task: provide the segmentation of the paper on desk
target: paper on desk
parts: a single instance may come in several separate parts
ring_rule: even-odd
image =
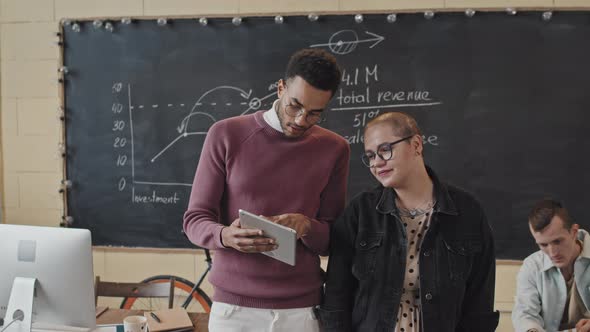
[[[160,321],[159,323],[153,318],[149,312],[145,312],[144,315],[147,319],[148,327],[150,331],[155,332],[159,332],[164,331],[169,332],[191,330],[189,329],[194,329],[193,324],[188,314],[185,309],[179,308],[169,309],[160,310],[153,312],[159,317]]]

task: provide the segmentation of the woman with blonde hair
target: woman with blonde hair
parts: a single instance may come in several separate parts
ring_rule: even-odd
[[[372,120],[365,128],[363,162],[381,185],[354,198],[332,228],[330,256],[324,301],[319,311],[324,331],[384,331],[417,332],[494,331],[498,323],[499,314],[493,311],[495,278],[495,257],[492,233],[481,206],[472,195],[458,188],[440,181],[435,172],[424,163],[422,136],[415,120],[405,113],[386,113]]]

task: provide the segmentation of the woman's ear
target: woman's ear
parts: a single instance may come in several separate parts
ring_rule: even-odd
[[[416,153],[416,155],[421,155],[423,151],[423,144],[422,137],[419,135],[414,135],[411,140],[412,147],[415,149]]]

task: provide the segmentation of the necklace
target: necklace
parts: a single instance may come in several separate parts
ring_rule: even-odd
[[[399,213],[401,217],[410,217],[412,220],[416,217],[424,215],[430,212],[434,208],[436,201],[432,198],[424,202],[415,208],[409,209],[403,206],[403,204],[396,197],[396,204],[398,207]]]

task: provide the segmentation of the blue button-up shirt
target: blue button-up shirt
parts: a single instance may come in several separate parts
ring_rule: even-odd
[[[558,331],[566,305],[567,291],[566,282],[559,268],[555,267],[549,257],[541,251],[534,253],[525,259],[517,277],[517,292],[512,317],[513,324],[516,332],[525,332],[531,329],[536,329],[540,332],[549,332]],[[574,263],[574,278],[579,293],[587,311],[590,307],[590,236],[585,230],[580,230],[577,237],[584,245],[581,253]]]

